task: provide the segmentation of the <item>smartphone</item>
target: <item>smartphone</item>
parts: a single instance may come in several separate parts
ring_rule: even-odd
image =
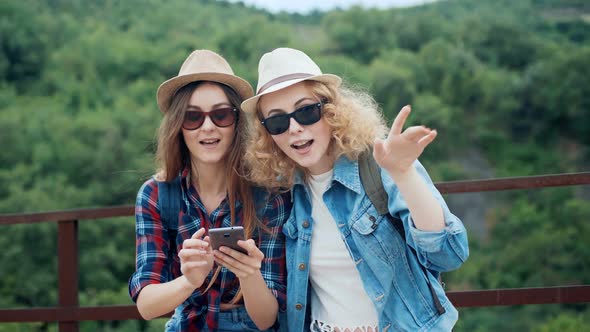
[[[237,244],[238,240],[244,240],[244,230],[242,226],[234,226],[232,227],[213,228],[209,229],[208,234],[210,238],[210,242],[213,250],[218,250],[220,246],[225,246],[246,254],[248,252]]]

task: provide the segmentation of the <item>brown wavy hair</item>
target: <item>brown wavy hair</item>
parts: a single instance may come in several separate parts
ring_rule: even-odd
[[[220,83],[205,81],[196,81],[188,84],[179,89],[175,94],[168,110],[165,114],[160,125],[158,133],[158,142],[156,154],[156,163],[158,167],[156,181],[172,181],[187,167],[192,170],[190,152],[184,140],[181,130],[187,107],[190,99],[196,88],[205,83],[215,84],[222,88],[232,106],[238,109],[238,116],[234,133],[234,140],[225,158],[225,172],[228,176],[227,194],[229,200],[231,223],[235,224],[236,213],[235,208],[235,203],[238,199],[242,202],[243,224],[246,238],[250,238],[258,223],[255,211],[252,189],[252,184],[242,176],[244,165],[242,161],[247,124],[245,115],[240,106],[242,100],[236,92],[230,87]],[[198,176],[198,174],[191,174],[191,176]]]
[[[384,118],[375,101],[368,93],[361,89],[344,84],[340,86],[313,81],[304,81],[305,85],[311,88],[313,95],[319,100],[324,101],[322,116],[332,130],[332,136],[328,152],[335,160],[343,155],[352,160],[356,160],[360,154],[372,146],[376,138],[386,137],[387,129]],[[256,115],[249,115],[248,137],[246,147],[245,160],[248,166],[248,178],[254,183],[274,191],[280,191],[292,187],[295,170],[299,169],[307,175],[307,170],[302,168],[278,148],[271,136],[260,122],[263,117],[258,104]]]

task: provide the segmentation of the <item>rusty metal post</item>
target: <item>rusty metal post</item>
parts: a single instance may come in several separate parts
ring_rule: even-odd
[[[78,276],[79,272],[78,249],[78,220],[58,221],[58,298],[59,306],[63,308],[79,308],[78,289]],[[63,321],[59,320],[58,324],[60,332],[79,332],[79,323],[77,320],[73,321]]]

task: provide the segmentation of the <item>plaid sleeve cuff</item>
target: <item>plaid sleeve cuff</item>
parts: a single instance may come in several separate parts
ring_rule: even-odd
[[[135,303],[137,302],[137,298],[142,289],[146,286],[152,284],[157,284],[161,283],[159,276],[153,276],[156,278],[150,278],[142,277],[142,274],[135,272],[131,277],[129,283],[129,294],[133,302]]]

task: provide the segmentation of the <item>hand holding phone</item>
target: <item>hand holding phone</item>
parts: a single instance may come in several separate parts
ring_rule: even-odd
[[[209,236],[211,245],[213,250],[219,250],[219,247],[224,246],[228,247],[245,254],[248,254],[246,250],[238,245],[238,240],[244,240],[244,230],[242,226],[234,226],[230,227],[214,228],[209,229]]]
[[[244,231],[241,226],[236,226],[224,228],[209,229],[209,234],[211,246],[214,250],[215,261],[235,274],[240,280],[241,285],[245,287],[249,284],[246,280],[254,280],[249,278],[254,275],[260,275],[260,271],[264,257],[263,252],[258,248],[253,239],[244,240]],[[222,246],[236,250],[241,253],[227,250],[218,250]],[[238,240],[243,240],[242,244],[247,250],[237,244]]]
[[[180,260],[181,270],[182,274],[186,277],[190,284],[197,288],[201,286],[212,268],[213,268],[214,258],[209,242],[209,238],[205,235],[206,229],[201,228],[189,238],[183,241],[182,248],[178,253],[178,256]]]

